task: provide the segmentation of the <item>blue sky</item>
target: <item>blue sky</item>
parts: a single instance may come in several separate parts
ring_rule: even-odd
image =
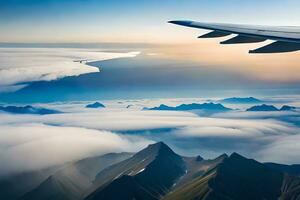
[[[205,0],[173,1],[169,0],[161,1],[156,0],[152,1],[140,0],[123,1],[119,0],[106,1],[88,0],[45,0],[41,1],[35,0],[9,0],[0,2],[0,21],[1,25],[0,42],[125,42],[160,42],[164,41],[173,42],[179,38],[189,38],[179,32],[174,31],[174,35],[170,36],[170,31],[176,30],[165,22],[174,19],[191,19],[204,21],[242,23],[280,25],[300,25],[300,15],[298,11],[300,2],[295,0],[266,0],[262,1],[254,0],[247,0],[243,1],[237,0],[224,1],[216,0]]]

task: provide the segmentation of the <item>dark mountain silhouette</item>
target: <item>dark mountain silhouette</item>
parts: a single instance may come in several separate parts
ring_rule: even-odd
[[[193,157],[182,157],[175,153],[165,144],[160,142],[149,146],[136,154],[131,158],[106,169],[101,172],[98,175],[95,181],[94,190],[86,199],[134,199],[138,200],[149,199],[149,200],[158,199],[170,192],[173,188],[184,184],[190,181],[196,176],[201,176],[221,162],[227,155],[223,155],[213,160],[204,160],[201,156]]]
[[[261,103],[264,102],[256,98],[252,97],[247,97],[243,98],[237,97],[233,97],[231,98],[227,98],[219,101],[222,103],[235,104],[254,104]]]
[[[98,102],[94,102],[96,103],[86,105],[86,108],[104,108],[106,107],[102,104]]]
[[[196,157],[197,162],[198,161],[201,161],[205,159],[199,155]]]
[[[133,199],[140,200],[148,200],[159,199],[159,197],[152,196],[151,193],[144,189],[142,185],[132,176],[127,175],[123,175],[123,176],[115,180],[107,186],[102,189],[87,199],[93,199],[114,200],[120,199],[125,200],[129,200]]]
[[[206,103],[202,104],[192,103],[194,104],[182,104],[178,106],[174,107],[172,107],[162,104],[158,107],[148,108],[143,108],[146,110],[159,110],[176,111],[185,111],[196,110],[213,111],[229,111],[233,109],[231,109],[226,107],[221,104],[210,103]]]
[[[226,158],[217,166],[203,176],[196,177],[196,178],[183,186],[175,189],[163,198],[165,200],[179,200],[183,199],[188,200],[198,199],[205,200],[271,200],[281,199],[285,200],[290,199],[299,199],[300,187],[300,178],[285,174],[277,170],[275,170],[263,164],[251,159],[247,159],[235,153],[230,156],[231,157]]]
[[[246,110],[249,111],[288,111],[295,110],[296,108],[296,107],[285,105],[283,106],[279,109],[272,105],[269,105],[264,104],[260,105],[257,105],[252,107]]]
[[[289,111],[294,110],[297,108],[293,106],[283,105],[285,106],[282,106],[280,110],[283,111]]]
[[[33,106],[28,105],[26,106],[0,106],[0,111],[2,111],[17,114],[33,114],[42,115],[55,114],[62,113],[61,111],[49,109],[37,107],[33,107]]]
[[[261,105],[257,105],[252,107],[246,110],[249,111],[278,111],[280,110],[275,107],[276,106],[263,104]]]
[[[289,165],[280,164],[274,163],[265,163],[265,165],[273,169],[275,169],[285,173],[290,174],[288,175],[300,176],[300,166],[299,164]]]
[[[208,160],[204,159],[200,156],[192,157],[184,157],[177,154],[165,144],[160,142],[150,145],[141,151],[126,159],[119,162],[113,160],[116,163],[108,166],[100,165],[101,159],[92,158],[78,162],[62,169],[52,175],[35,189],[23,196],[23,199],[34,200],[38,199],[57,200],[70,200],[74,199],[99,200],[113,200],[117,199],[128,200],[156,200],[160,199],[167,200],[192,200],[196,199],[207,200],[288,200],[299,200],[300,188],[299,165],[293,165],[290,166],[271,163],[267,163],[263,164],[252,159],[248,159],[236,153],[228,156],[224,154],[214,159]]]
[[[121,199],[126,200],[137,199],[157,199],[166,194],[179,177],[185,173],[186,169],[185,163],[182,157],[173,152],[168,146],[161,142],[149,146],[145,149],[139,152],[131,158],[113,166],[101,172],[96,176],[95,185],[96,190],[89,195],[87,199],[103,199],[108,200]],[[127,185],[127,187],[123,186]],[[119,192],[112,192],[117,191]]]

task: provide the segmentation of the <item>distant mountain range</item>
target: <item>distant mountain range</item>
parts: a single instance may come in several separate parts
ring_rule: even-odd
[[[247,97],[243,98],[239,97],[234,97],[230,98],[227,98],[219,101],[222,103],[235,104],[254,104],[261,103],[264,102],[256,98],[252,97]]]
[[[86,105],[86,108],[105,108],[105,107],[102,103],[96,102],[95,103]]]
[[[146,108],[146,107],[142,110],[148,110],[167,111],[201,111],[209,113],[213,113],[230,111],[233,109],[229,108],[228,108],[223,105],[219,103],[205,103],[201,104],[194,103],[190,104],[182,104],[174,107],[165,105],[166,104],[161,104],[160,106],[151,108]],[[256,105],[249,108],[245,111],[291,111],[297,109],[296,107],[285,105],[283,106],[279,109],[272,105],[263,104],[261,105]],[[233,97],[235,98],[230,98],[222,100],[222,102],[239,104],[250,104],[258,102],[262,102],[261,101],[252,97],[244,98],[239,98]]]
[[[30,106],[31,105],[26,105],[28,106],[0,106],[0,111],[9,112],[7,113],[22,114],[31,114],[42,115],[55,114],[62,113],[61,111],[50,109],[43,108]]]
[[[281,200],[298,200],[300,193],[300,165],[283,165],[272,163],[261,163],[252,159],[248,159],[236,153],[229,156],[224,154],[214,159],[206,160],[200,156],[192,157],[187,157],[176,154],[172,149],[162,142],[150,145],[136,154],[123,153],[119,154],[109,154],[102,156],[85,159],[59,168],[33,189],[20,197],[14,199],[37,200],[43,199],[52,200],[70,200],[74,199],[97,200],[160,200],[192,200],[196,199],[207,200]],[[18,184],[26,184],[25,179]],[[0,194],[8,191],[2,191],[0,187]],[[33,181],[28,178],[28,182]],[[11,189],[8,186],[6,190]]]
[[[172,107],[162,104],[158,107],[148,108],[144,108],[144,110],[158,110],[175,111],[187,111],[196,110],[213,111],[229,111],[233,109],[231,109],[226,107],[221,104],[217,103],[205,103],[201,104],[193,103],[191,104],[182,104],[178,106],[174,107]]]
[[[249,111],[286,111],[295,110],[296,108],[296,107],[285,105],[283,106],[279,109],[272,105],[269,105],[264,104],[260,105],[257,105],[252,107],[246,110]]]

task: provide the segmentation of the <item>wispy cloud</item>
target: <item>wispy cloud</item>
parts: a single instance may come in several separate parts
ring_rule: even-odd
[[[272,162],[276,161],[282,163],[298,164],[300,161],[299,153],[300,149],[300,145],[298,141],[300,140],[300,135],[298,134],[296,135],[289,135],[282,137],[279,139],[267,145],[260,150],[257,154],[261,159],[268,162]]]
[[[69,127],[61,127],[49,126],[41,124],[20,124],[18,127],[7,125],[1,126],[0,135],[0,162],[2,163],[0,167],[0,176],[43,168],[62,164],[95,155],[100,155],[112,152],[134,152],[143,148],[148,144],[154,142],[135,136],[118,135],[114,133],[106,131],[101,131],[83,128]]]

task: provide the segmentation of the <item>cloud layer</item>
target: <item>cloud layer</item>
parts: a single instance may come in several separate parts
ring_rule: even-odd
[[[10,125],[1,126],[0,135],[0,160],[1,164],[0,169],[0,176],[7,175],[24,171],[29,171],[62,164],[95,155],[100,155],[112,152],[134,152],[143,148],[148,144],[154,142],[135,136],[118,135],[114,133],[106,131],[101,131],[83,128],[69,127],[61,127],[49,126],[41,124],[21,124],[18,126],[8,126]]]
[[[298,154],[300,147],[298,143],[300,130],[300,111],[288,112],[267,112],[255,114],[251,112],[235,111],[208,117],[204,117],[188,112],[160,111],[143,111],[139,109],[146,105],[154,105],[152,100],[137,100],[133,101],[116,101],[104,102],[106,109],[85,109],[86,102],[63,103],[38,105],[43,107],[56,108],[67,113],[41,116],[29,115],[16,115],[4,113],[0,113],[0,162],[4,164],[0,165],[0,175],[43,168],[76,160],[95,155],[99,155],[110,152],[136,151],[155,141],[164,141],[179,153],[189,155],[199,154],[207,158],[217,156],[222,153],[231,153],[235,151],[249,157],[252,157],[261,161],[268,161],[284,163],[300,163]],[[126,108],[129,103],[133,107]]]
[[[7,86],[10,86],[18,83],[45,80],[47,81],[62,78],[68,76],[76,76],[83,74],[95,72],[99,72],[99,68],[86,65],[85,63],[75,62],[74,61],[82,60],[93,61],[97,61],[136,56],[139,52],[120,53],[100,52],[102,51],[83,49],[72,49],[50,48],[0,48],[0,89],[4,90],[8,90]]]

